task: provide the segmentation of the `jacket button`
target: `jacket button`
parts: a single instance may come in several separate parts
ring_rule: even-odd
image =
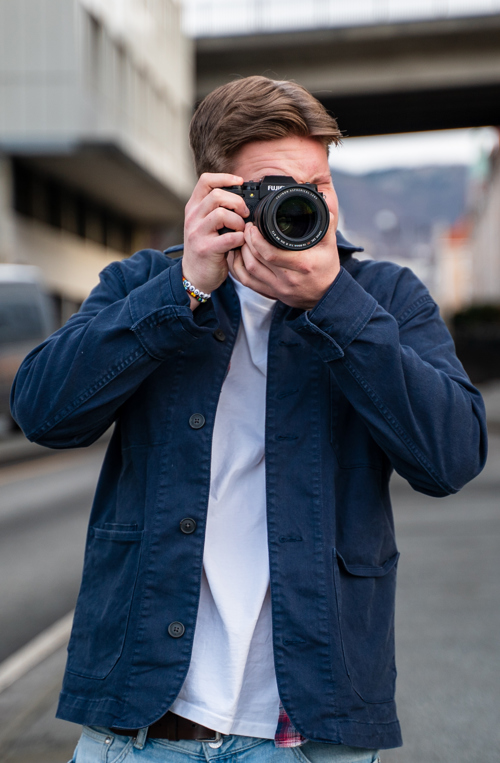
[[[168,627],[168,633],[171,637],[176,638],[182,637],[185,632],[185,626],[181,623],[177,621],[173,621]]]
[[[195,520],[191,518],[185,518],[180,521],[180,528],[183,533],[187,534],[191,534],[196,530],[197,524]]]
[[[226,338],[226,336],[222,329],[218,328],[213,333],[214,338],[218,341],[220,342],[224,342]]]
[[[205,424],[205,418],[201,413],[196,413],[191,415],[189,419],[189,423],[190,427],[194,429],[198,429],[202,428]]]

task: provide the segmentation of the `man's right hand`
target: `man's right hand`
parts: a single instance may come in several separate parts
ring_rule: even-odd
[[[183,271],[184,277],[199,290],[209,293],[220,286],[228,276],[227,252],[242,247],[244,241],[245,219],[250,213],[243,198],[223,189],[225,187],[243,184],[243,178],[231,174],[221,173],[204,173],[200,177],[186,206],[185,213]],[[224,227],[230,228],[231,232],[221,235],[217,232]],[[198,302],[191,296],[191,306],[193,310],[198,306]]]

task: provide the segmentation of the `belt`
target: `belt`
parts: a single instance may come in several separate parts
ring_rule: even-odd
[[[154,723],[149,726],[147,737],[154,739],[166,739],[170,741],[191,740],[210,742],[218,742],[222,737],[221,733],[211,729],[168,711],[167,713]],[[121,735],[136,737],[140,729],[127,729],[111,728],[111,732]]]

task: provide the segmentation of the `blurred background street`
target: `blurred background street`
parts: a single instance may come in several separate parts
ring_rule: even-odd
[[[500,597],[498,552],[500,519],[500,0],[352,0],[347,6],[337,0],[101,0],[0,0],[0,761],[12,763],[67,763],[80,729],[54,718],[72,614],[80,581],[87,522],[107,436],[89,449],[51,452],[26,441],[9,416],[8,395],[14,374],[24,355],[79,308],[106,265],[145,247],[163,249],[182,241],[183,210],[195,181],[186,136],[194,105],[211,89],[236,77],[258,74],[298,81],[312,91],[337,118],[346,139],[329,156],[340,204],[340,228],[347,238],[366,249],[362,257],[390,260],[413,269],[432,292],[454,337],[460,359],[486,398],[491,452],[484,473],[457,495],[436,501],[416,493],[396,476],[392,488],[400,551],[397,615],[398,703],[405,747],[381,755],[387,763],[498,763],[500,745]]]
[[[97,445],[87,451],[69,451],[41,457],[35,461],[29,460],[13,466],[0,466],[0,488],[1,492],[0,521],[0,610],[2,614],[2,626],[0,634],[0,662],[73,609],[80,582],[86,529],[91,502],[104,452],[104,445]]]

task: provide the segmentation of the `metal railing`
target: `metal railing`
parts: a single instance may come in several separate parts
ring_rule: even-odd
[[[356,26],[389,23],[402,23],[411,21],[486,15],[500,12],[500,0],[349,0],[251,0],[183,0],[183,28],[185,33],[193,38],[286,31]]]

